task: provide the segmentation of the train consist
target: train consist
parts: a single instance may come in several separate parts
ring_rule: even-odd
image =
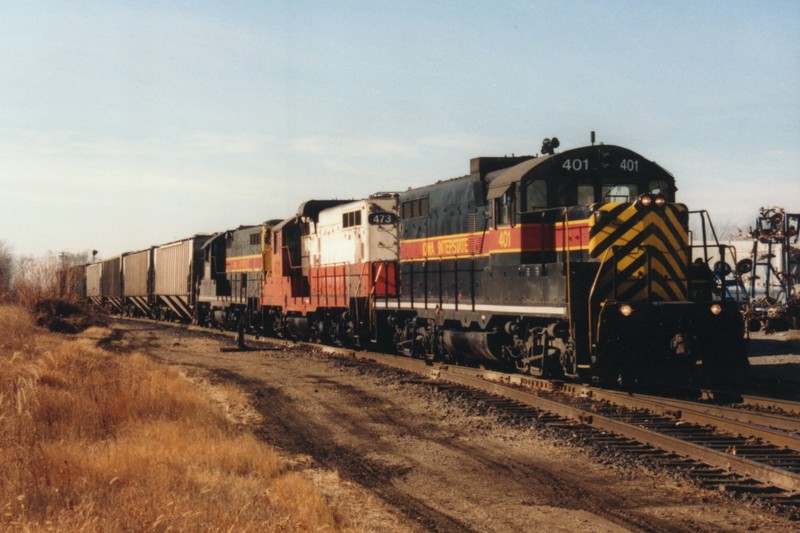
[[[81,278],[88,299],[114,313],[230,328],[243,328],[262,334],[360,347],[371,346],[416,357],[470,364],[495,365],[537,375],[622,382],[693,375],[728,376],[746,367],[743,321],[738,304],[725,296],[725,248],[706,240],[706,213],[675,202],[675,178],[659,165],[624,147],[593,144],[557,153],[558,140],[545,140],[541,155],[472,158],[468,175],[397,193],[379,193],[362,200],[308,200],[289,218],[190,238],[90,264]],[[689,215],[699,218],[703,243],[693,246]],[[724,258],[709,269],[709,257]]]

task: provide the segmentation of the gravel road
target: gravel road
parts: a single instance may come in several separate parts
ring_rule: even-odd
[[[249,404],[224,404],[232,418],[279,450],[296,469],[305,473],[337,505],[354,517],[354,527],[366,531],[516,532],[524,531],[653,532],[800,531],[800,525],[756,506],[698,489],[665,473],[650,471],[623,458],[617,460],[601,459],[530,424],[501,420],[495,414],[408,381],[409,376],[393,371],[277,345],[248,352],[219,352],[224,340],[183,330],[142,323],[118,322],[109,329],[90,329],[100,345],[123,354],[137,350],[165,363],[179,366],[197,383],[233,383],[245,390]]]

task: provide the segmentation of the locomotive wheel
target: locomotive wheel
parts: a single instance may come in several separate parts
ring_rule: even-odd
[[[558,349],[547,348],[550,353],[533,357],[527,360],[526,365],[527,372],[534,376],[545,378],[552,378],[559,377],[561,373],[561,365]]]
[[[573,347],[570,341],[566,350],[560,354],[559,361],[561,370],[565,376],[572,377],[577,377],[577,364]]]
[[[556,338],[549,334],[547,330],[540,330],[537,334],[539,337],[539,344],[541,349],[541,353],[527,357],[522,361],[524,369],[532,375],[545,378],[555,378],[563,376],[562,354],[566,351],[554,345]]]

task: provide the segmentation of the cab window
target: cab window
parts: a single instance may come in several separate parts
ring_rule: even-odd
[[[638,187],[634,184],[606,184],[602,186],[602,200],[605,202],[634,202],[638,195]]]
[[[520,209],[523,212],[530,212],[539,209],[543,209],[547,207],[547,182],[544,180],[534,180],[524,184],[522,193],[520,199],[521,204]]]
[[[595,203],[595,189],[593,184],[579,184],[575,185],[567,184],[559,184],[557,191],[557,200],[559,206],[588,205]]]
[[[514,223],[514,187],[510,187],[501,197],[495,199],[494,204],[495,226],[505,225]]]
[[[664,180],[651,180],[648,184],[648,192],[652,194],[661,194],[671,200],[669,197],[670,195],[670,190],[668,181]]]
[[[577,190],[577,204],[582,206],[589,205],[595,203],[594,186],[592,185],[578,185]]]

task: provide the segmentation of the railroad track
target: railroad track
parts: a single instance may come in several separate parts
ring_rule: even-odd
[[[800,416],[800,402],[796,401],[778,399],[745,394],[741,396],[740,405],[747,406],[773,411],[777,410],[782,412],[789,413]]]
[[[723,431],[755,438],[778,447],[800,452],[800,418],[785,416],[772,413],[670,398],[603,389],[576,389],[570,392],[574,395],[588,395],[597,400],[604,400],[617,405],[636,410],[644,410],[648,412],[704,426],[712,426]]]
[[[800,419],[756,411],[603,389],[473,368],[434,364],[404,357],[312,344],[303,344],[311,349],[344,357],[345,364],[376,363],[419,375],[412,381],[452,394],[467,396],[495,410],[526,419],[557,431],[565,431],[589,445],[608,451],[643,458],[654,464],[680,472],[703,487],[749,497],[786,510],[796,516],[800,511]],[[275,339],[249,340],[247,342],[292,345],[299,343]],[[789,404],[780,408],[789,412],[797,406]]]
[[[718,404],[730,404],[737,407],[764,411],[796,417],[800,417],[800,393],[800,382],[796,387],[797,391],[793,390],[791,394],[782,394],[781,397],[760,395],[735,391],[730,391],[707,389],[694,390],[686,392],[694,395],[700,400]],[[782,391],[776,391],[777,395]]]
[[[590,444],[648,459],[652,463],[682,472],[703,487],[735,493],[793,510],[800,510],[800,419],[680,400],[606,390],[478,369],[427,364],[421,361],[388,355],[320,347],[324,351],[348,355],[356,361],[367,360],[423,375],[416,382],[447,392],[469,396],[496,410],[528,418],[555,429],[566,430]]]

